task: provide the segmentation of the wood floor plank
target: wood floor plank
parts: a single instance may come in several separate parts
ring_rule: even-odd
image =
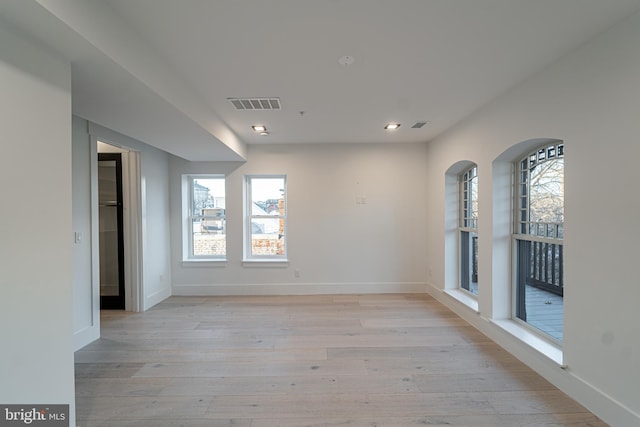
[[[211,419],[190,419],[165,417],[160,419],[127,419],[105,420],[90,420],[77,427],[252,427],[252,419],[233,419],[229,420]]]
[[[467,343],[453,346],[449,345],[431,345],[381,348],[369,348],[365,347],[355,348],[328,348],[328,358],[351,359],[365,359],[369,360],[382,359],[422,359],[434,363],[439,361],[457,369],[460,361],[477,361],[491,363],[501,363],[506,367],[521,369],[528,369],[524,364],[504,350],[492,343],[483,342],[481,343]]]
[[[227,377],[205,378],[173,378],[153,379],[163,381],[157,385],[162,387],[159,394],[165,396],[183,396],[196,395],[208,396],[241,395],[274,394],[288,395],[297,394],[353,394],[360,393],[364,390],[377,391],[383,390],[388,393],[400,394],[407,393],[420,393],[421,391],[410,377],[390,376],[375,376],[364,374],[366,375],[309,375],[289,376]]]
[[[355,336],[333,335],[323,335],[321,336],[293,336],[274,339],[274,348],[282,348],[311,347],[319,344],[329,348],[352,347],[384,348],[393,347],[401,347],[425,345],[441,346],[446,345],[462,345],[468,342],[460,335],[446,335],[434,336],[427,338],[419,336],[387,335],[359,335]]]
[[[455,415],[437,416],[409,417],[346,418],[324,418],[320,421],[316,418],[272,419],[254,419],[251,427],[375,427],[414,427],[421,426],[474,427],[495,427],[499,426],[520,427],[607,427],[607,425],[591,414],[574,414],[550,415],[546,414],[536,415],[465,415],[459,416]]]
[[[406,427],[425,425],[490,427],[605,426],[600,420],[428,295],[393,294],[381,295],[266,296],[244,297],[172,297],[144,313],[102,312],[101,338],[76,353],[77,424],[82,427],[171,427],[305,427],[333,426]]]
[[[585,408],[558,390],[547,390],[543,392],[528,390],[520,390],[518,391],[501,391],[483,392],[483,394],[497,411],[502,414],[531,414],[544,413],[548,414],[553,413],[558,414],[588,412]]]
[[[468,323],[462,319],[456,317],[426,318],[415,317],[415,318],[382,319],[376,318],[365,318],[361,320],[362,327],[367,328],[402,328],[425,327],[457,326],[464,327],[468,326]]]
[[[457,364],[443,358],[433,359],[431,360],[406,358],[399,361],[395,360],[372,359],[365,361],[365,367],[368,372],[373,375],[413,375],[436,374],[440,373],[449,374],[462,374],[469,375],[495,373],[504,371],[505,367],[503,364],[494,361],[470,360],[460,360]]]
[[[265,349],[258,350],[244,349],[241,353],[234,350],[220,350],[184,348],[173,349],[135,349],[131,350],[121,349],[88,350],[76,353],[75,363],[118,363],[122,362],[135,363],[148,363],[152,361],[160,363],[197,362],[246,362],[272,360],[277,361],[294,361],[298,360],[313,361],[327,360],[327,351],[323,348],[312,348],[277,350]]]
[[[362,427],[421,427],[428,426],[467,427],[471,426],[478,427],[494,427],[507,424],[502,424],[498,415],[474,415],[472,416],[434,416],[412,417],[378,417],[374,418],[370,417],[344,418],[322,418],[321,421],[315,418],[271,419],[255,419],[250,427]]]
[[[351,360],[353,361],[281,361],[255,362],[198,362],[176,363],[150,363],[142,366],[132,377],[179,378],[189,377],[196,378],[231,376],[237,377],[246,376],[280,376],[303,375],[365,375],[366,371],[363,361]]]
[[[128,377],[124,378],[77,378],[75,383],[76,397],[109,397],[158,396],[169,384],[170,380],[165,378],[135,378]]]
[[[533,390],[537,391],[550,390],[555,390],[554,386],[537,374],[528,370],[518,371],[499,369],[493,372],[471,373],[448,373],[416,374],[412,376],[412,382],[421,392],[453,392],[476,391],[520,391]]]
[[[251,418],[320,418],[328,416],[349,418],[401,416],[408,417],[417,417],[425,414],[436,415],[477,415],[497,414],[497,412],[481,393],[451,393],[376,394],[372,395],[361,393],[354,394],[325,394],[226,396],[215,396],[206,413],[217,418],[227,418],[231,414],[242,413]]]
[[[98,398],[90,397],[76,397],[77,424],[81,426],[88,424],[84,420],[89,418],[95,420],[133,420],[137,419],[144,420],[149,420],[149,425],[153,425],[152,420],[167,418],[179,418],[183,419],[196,418],[214,418],[205,416],[210,404],[210,400],[197,396],[179,397],[139,396],[133,397],[129,396],[123,397],[116,396],[110,397],[102,396]]]

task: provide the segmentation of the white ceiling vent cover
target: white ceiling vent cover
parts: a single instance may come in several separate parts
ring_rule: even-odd
[[[281,105],[280,98],[227,98],[228,101],[233,105],[236,110],[281,110]]]

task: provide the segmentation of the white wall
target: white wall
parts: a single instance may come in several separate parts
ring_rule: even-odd
[[[424,144],[402,145],[357,144],[353,145],[301,145],[250,146],[247,163],[195,163],[171,157],[172,258],[174,294],[313,293],[386,292],[424,292],[426,280],[426,241],[416,236],[424,236],[426,231],[427,199],[422,187],[426,178],[425,163],[426,148]],[[228,262],[222,267],[189,267],[182,264],[181,191],[181,175],[188,173],[228,173],[226,194]],[[287,174],[288,240],[288,266],[281,268],[242,267],[242,205],[243,177],[247,174],[283,174]],[[368,204],[356,204],[356,197],[365,196]],[[294,270],[299,270],[300,278],[294,277]]]
[[[100,337],[100,309],[98,267],[97,258],[98,237],[92,219],[92,212],[97,206],[97,183],[95,175],[96,149],[92,145],[86,121],[73,115],[72,126],[73,162],[72,179],[73,206],[72,225],[74,234],[73,255],[74,351],[79,349]],[[79,232],[79,240],[75,238]]]
[[[637,214],[640,204],[634,191],[640,154],[638,119],[640,115],[640,14],[636,14],[496,100],[429,145],[427,187],[429,200],[439,208],[431,210],[428,223],[428,262],[432,269],[431,283],[433,294],[612,425],[621,426],[640,425],[640,400],[637,393],[640,380],[640,331],[637,318],[640,289],[638,285],[637,257],[640,234]],[[503,304],[509,288],[509,251],[504,244],[510,216],[503,209],[509,198],[503,193],[505,164],[519,153],[507,151],[513,145],[534,138],[556,138],[565,141],[566,152],[565,322],[563,352],[566,371],[484,320],[506,316]],[[479,317],[439,291],[445,287],[445,208],[445,171],[461,159],[478,163],[480,200],[480,274]]]
[[[0,237],[0,340],[2,348],[0,352],[0,401],[4,404],[70,404],[71,425],[75,425],[74,373],[72,343],[72,211],[71,173],[72,167],[71,144],[71,76],[70,65],[29,43],[0,21],[0,138],[4,162],[0,170]]]

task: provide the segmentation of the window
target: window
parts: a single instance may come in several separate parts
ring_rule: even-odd
[[[286,260],[286,175],[262,175],[260,176],[245,176],[245,191],[246,196],[245,209],[245,259],[250,260]]]
[[[459,176],[460,187],[459,188],[459,204],[460,208],[459,221],[460,248],[459,255],[459,270],[460,274],[459,287],[475,295],[478,293],[478,183],[477,166],[474,165]]]
[[[534,327],[556,340],[563,341],[563,252],[564,220],[564,145],[559,143],[546,146],[531,153],[519,161],[516,168],[517,177],[515,181],[517,186],[515,206],[515,226],[514,235],[516,254],[516,269],[514,314],[516,318]]]
[[[226,258],[226,224],[225,201],[225,177],[221,175],[186,175],[183,179],[184,186],[188,189],[187,206],[187,215],[185,228],[187,237],[186,242],[185,258],[193,260],[222,259]]]

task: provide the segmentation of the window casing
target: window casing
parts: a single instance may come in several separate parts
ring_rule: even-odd
[[[245,261],[285,261],[287,257],[286,232],[287,226],[286,189],[286,175],[246,175],[245,180],[245,243],[244,247]]]
[[[526,323],[556,341],[561,342],[563,337],[563,288],[564,284],[563,249],[564,225],[564,144],[559,143],[546,146],[530,153],[516,164],[515,218],[514,237],[515,251],[514,318]]]
[[[186,206],[185,224],[184,228],[186,236],[184,240],[185,247],[184,251],[186,260],[224,260],[226,256],[226,214],[225,179],[224,175],[184,175],[183,180],[183,187],[187,193],[184,199]]]
[[[459,255],[459,287],[462,289],[475,295],[478,293],[478,183],[477,166],[474,165],[465,171],[459,176],[459,205],[460,209],[459,218],[459,242],[460,246]]]

